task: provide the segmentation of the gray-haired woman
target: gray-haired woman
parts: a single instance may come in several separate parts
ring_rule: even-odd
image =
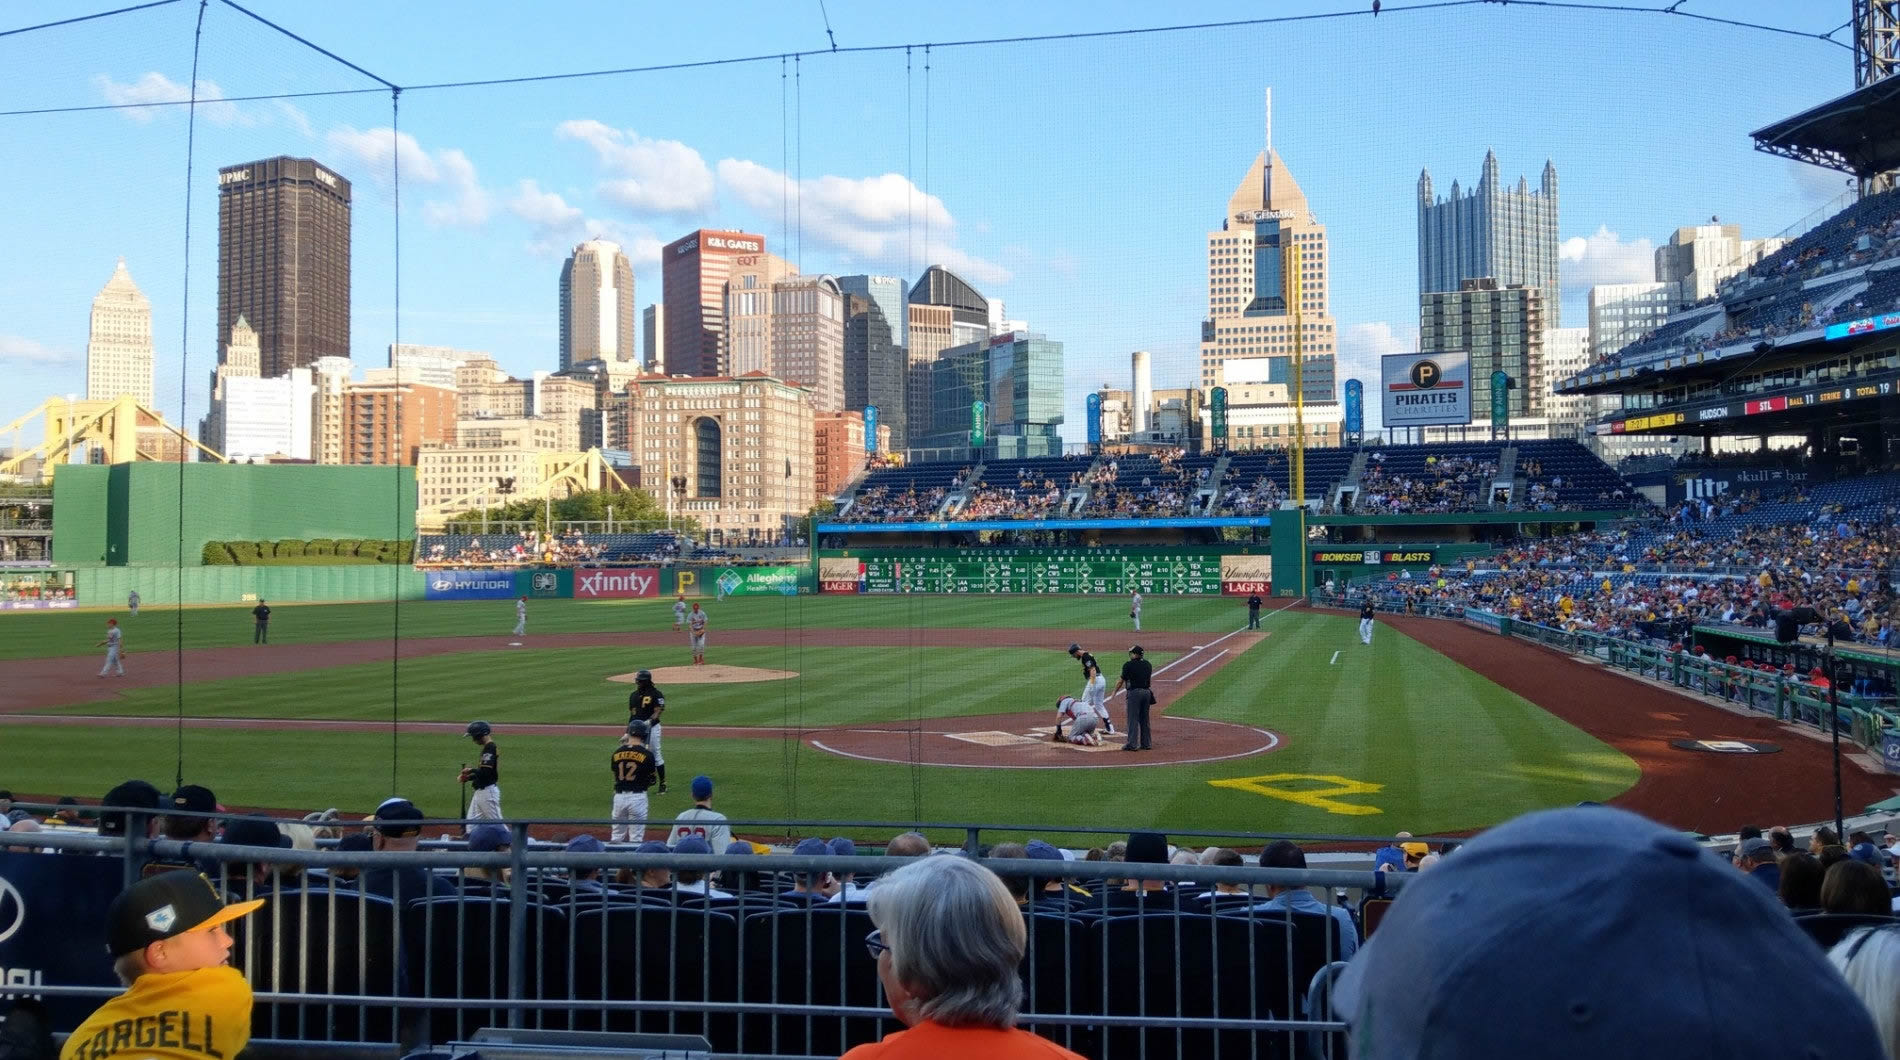
[[[893,1011],[908,1028],[847,1052],[843,1060],[906,1060],[914,1057],[981,1056],[988,1060],[1081,1060],[1079,1055],[1014,1026],[1024,991],[1017,973],[1026,949],[1026,928],[1022,912],[999,877],[980,865],[957,856],[939,856],[912,863],[882,878],[869,891],[868,912],[876,928],[865,941],[877,960],[878,975]]]

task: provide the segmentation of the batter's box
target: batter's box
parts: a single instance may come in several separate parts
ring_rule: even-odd
[[[991,730],[954,733],[945,733],[949,738],[990,747],[1015,746],[1038,742],[1037,738],[1019,735],[1011,732]],[[1046,733],[1041,739],[1047,741]]]
[[[1115,751],[1121,749],[1122,743],[1119,734],[1104,737],[1104,742],[1098,745],[1072,743],[1066,739],[1059,744],[1050,739],[1048,729],[1028,734],[1028,739],[1040,743],[1047,743],[1053,746],[1062,746],[1076,751],[1087,752]]]

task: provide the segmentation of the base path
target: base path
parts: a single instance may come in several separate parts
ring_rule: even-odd
[[[806,729],[668,724],[671,738],[798,739],[817,750],[847,758],[887,763],[990,768],[1088,768],[1168,765],[1226,760],[1268,753],[1283,744],[1280,735],[1248,725],[1165,715],[1169,706],[1269,634],[1236,630],[1226,634],[1160,632],[1139,634],[1145,649],[1178,655],[1157,667],[1153,682],[1158,701],[1151,718],[1154,750],[1122,755],[1120,730],[1097,748],[1050,741],[1056,710],[929,719]],[[96,678],[81,656],[0,665],[5,691],[0,711],[11,723],[130,728],[170,728],[180,724],[176,718],[106,716],[76,711],[52,713],[48,709],[111,701],[122,688],[171,686],[180,662],[171,652],[130,656],[126,678]],[[778,646],[791,641],[808,646],[865,647],[1048,647],[1055,665],[1072,666],[1060,636],[1041,629],[809,629],[805,630],[736,630],[721,634],[708,652],[716,657],[718,646]],[[187,682],[314,670],[390,659],[391,642],[379,641],[223,648],[184,652],[183,671]],[[311,719],[190,717],[183,721],[190,728],[281,731],[390,732],[386,723]],[[681,645],[684,635],[667,633],[579,634],[530,635],[524,650],[584,646]],[[510,650],[505,636],[401,640],[401,658]],[[497,720],[507,733],[615,737],[623,730],[615,725],[518,724]],[[1084,644],[1117,644],[1131,637],[1126,631],[1077,631],[1075,639]],[[400,732],[462,732],[464,725],[452,722],[402,722]],[[780,680],[797,676],[787,671],[753,670],[738,680]],[[1121,696],[1109,699],[1118,728],[1126,718]],[[703,675],[722,668],[712,665],[675,668]],[[656,680],[663,685],[681,681],[657,669]],[[1104,650],[1110,672],[1118,672],[1114,651]],[[605,678],[631,681],[630,674]]]
[[[1636,785],[1610,802],[1680,828],[1726,835],[1743,825],[1770,826],[1832,819],[1834,811],[1830,746],[1812,738],[1813,730],[1758,715],[1737,714],[1558,651],[1442,619],[1380,615],[1382,621],[1616,748],[1635,761],[1642,771]],[[1896,777],[1869,772],[1844,756],[1858,747],[1843,747],[1842,780],[1846,815],[1857,815],[1866,805],[1895,795]],[[1778,744],[1783,750],[1772,754],[1714,754],[1673,748],[1671,740],[1725,740]]]

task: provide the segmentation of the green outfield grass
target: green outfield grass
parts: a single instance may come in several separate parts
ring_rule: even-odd
[[[1160,682],[1171,715],[1258,724],[1286,739],[1275,753],[1227,762],[1136,769],[1109,755],[1098,769],[994,770],[886,765],[839,758],[778,737],[717,740],[670,734],[665,745],[676,794],[656,801],[656,820],[686,807],[683,780],[704,771],[719,781],[719,808],[736,817],[1004,823],[1379,835],[1478,828],[1536,808],[1612,798],[1637,781],[1637,766],[1619,752],[1411,639],[1382,626],[1370,649],[1359,644],[1353,617],[1294,611],[1267,618],[1268,636],[1176,702]],[[1049,628],[1051,649],[803,647],[714,648],[715,661],[799,671],[798,680],[669,689],[669,721],[711,724],[820,726],[1040,709],[1077,685],[1074,664],[1059,652],[1073,628],[1126,629],[1120,598],[752,599],[709,604],[717,628],[777,628],[789,617],[811,628],[867,626]],[[606,815],[608,738],[508,734],[510,721],[619,723],[624,718],[625,686],[606,684],[606,674],[686,662],[684,646],[639,650],[615,648],[508,649],[407,660],[401,666],[401,717],[411,720],[492,720],[503,743],[505,807],[511,814],[565,818]],[[395,745],[386,734],[187,729],[183,736],[186,780],[210,784],[225,802],[286,807],[367,809],[394,790],[446,815],[458,810],[453,774],[473,749],[456,735],[405,734]],[[171,730],[49,727],[0,721],[0,787],[41,793],[95,795],[130,775],[171,782],[177,737]],[[195,715],[387,720],[392,667],[386,662],[188,685],[185,710]],[[669,602],[621,604],[538,602],[530,630],[671,629]],[[321,643],[376,635],[387,606],[283,608],[272,639]],[[0,650],[10,657],[71,652],[62,638],[94,637],[100,614],[0,617]],[[500,604],[413,604],[402,607],[404,637],[507,631],[513,609]],[[1245,614],[1232,600],[1159,599],[1143,609],[1147,629],[1228,632]],[[249,618],[241,610],[187,611],[187,643],[246,643]],[[169,716],[178,708],[174,689],[145,689],[75,711]],[[1122,644],[1092,643],[1113,671]]]
[[[719,629],[919,627],[923,628],[1045,628],[1065,647],[1070,629],[1130,630],[1125,596],[996,597],[884,596],[741,597],[702,601],[716,635]],[[128,653],[174,650],[181,641],[190,650],[252,643],[251,604],[227,607],[143,608],[135,620],[119,608],[78,611],[0,612],[0,660],[95,654],[108,617],[120,620]],[[512,600],[486,602],[427,602],[297,605],[272,605],[271,638],[273,644],[319,643],[391,637],[443,637],[510,633],[516,619]],[[641,631],[671,630],[672,599],[628,601],[531,600],[529,633]],[[1245,610],[1240,601],[1205,597],[1152,597],[1144,601],[1143,620],[1146,629],[1225,632],[1245,624]]]

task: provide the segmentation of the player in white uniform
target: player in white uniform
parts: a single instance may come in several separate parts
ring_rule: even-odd
[[[1142,629],[1140,619],[1142,603],[1142,597],[1138,590],[1131,595],[1131,618],[1133,622],[1133,629],[1138,632]]]
[[[1064,696],[1058,702],[1058,717],[1056,726],[1051,738],[1056,742],[1066,741],[1080,745],[1099,745],[1101,741],[1101,718],[1082,702],[1072,697]],[[1070,734],[1065,737],[1063,731],[1064,724],[1071,724]]]
[[[1098,667],[1091,662],[1085,669],[1085,685],[1080,698],[1084,706],[1098,717],[1106,731],[1113,732],[1112,725],[1106,703],[1107,687],[1105,678],[1100,672]]]
[[[695,600],[688,616],[693,665],[703,665],[705,652],[707,615]]]
[[[513,636],[524,636],[527,616],[527,599],[524,595],[516,601],[516,611],[517,621],[513,631]]]
[[[128,593],[128,609],[131,617],[135,618],[138,616],[141,599],[138,592],[134,589]]]
[[[115,619],[108,619],[106,637],[95,646],[107,648],[105,663],[98,676],[103,677],[115,672],[117,676],[125,676],[121,659],[122,645],[122,633]]]
[[[704,840],[712,850],[723,853],[734,840],[725,815],[712,809],[713,783],[709,777],[702,775],[693,779],[692,790],[695,806],[679,814],[667,841],[669,845],[675,845],[685,838],[696,838]]]
[[[687,606],[682,592],[676,599],[673,609],[674,621],[672,629],[676,632],[680,631],[686,620]]]

